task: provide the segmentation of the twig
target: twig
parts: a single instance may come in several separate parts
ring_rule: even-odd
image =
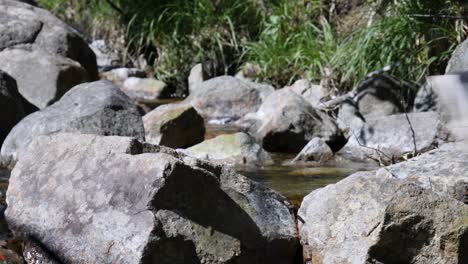
[[[408,115],[406,112],[404,113],[407,121],[410,127],[411,133],[412,133],[413,145],[414,145],[413,156],[416,156],[417,154],[417,148],[416,141],[415,132],[412,125]]]

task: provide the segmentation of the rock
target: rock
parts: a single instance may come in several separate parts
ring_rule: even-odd
[[[427,243],[420,244],[419,236],[405,235],[424,227],[436,229],[434,233],[441,234],[439,227],[446,226],[445,230],[450,230],[453,225],[453,219],[460,216],[455,207],[465,210],[467,206],[453,199],[464,200],[468,187],[468,175],[466,171],[466,159],[468,155],[460,146],[451,144],[404,162],[372,172],[358,172],[337,183],[315,191],[305,197],[297,216],[303,220],[298,225],[305,258],[315,263],[394,263],[386,261],[380,262],[366,262],[368,254],[374,258],[389,257],[380,255],[383,251],[377,250],[379,245],[385,245],[386,252],[396,259],[400,256],[412,257],[409,261],[402,261],[398,263],[452,263],[450,256],[440,262],[435,257],[430,261],[425,261],[423,255],[430,251],[429,256],[442,253],[433,249],[443,236],[434,235]],[[425,206],[418,206],[419,202],[428,201],[437,193],[443,201],[451,200],[449,210],[441,203],[426,203],[428,209],[421,209]],[[435,193],[427,196],[400,187],[410,183]],[[397,221],[401,217],[407,216],[407,230],[391,229],[391,221]],[[399,208],[412,209],[416,213],[400,214],[389,211],[392,207]],[[395,236],[400,235],[406,239],[398,240],[387,239],[392,231]],[[434,223],[433,227],[417,224],[429,221]],[[418,246],[425,246],[421,249],[413,250]],[[456,211],[452,218],[446,217]],[[452,237],[460,240],[459,234]],[[420,234],[424,235],[426,230],[421,230]],[[414,199],[418,202],[414,203],[410,199]],[[433,211],[432,215],[427,213]]]
[[[446,69],[446,73],[454,73],[468,70],[468,39],[467,39],[457,46],[452,55],[449,61]]]
[[[401,95],[402,92],[407,88],[402,85],[402,81],[385,74],[377,74],[366,78],[359,86],[356,90],[356,95],[354,99],[357,103],[360,113],[365,116],[385,116],[404,112],[405,108],[402,102]]]
[[[401,187],[390,201],[385,211],[381,224],[378,240],[369,249],[366,263],[461,263],[466,263],[468,259],[466,252],[468,245],[468,206],[449,198],[443,198],[430,191],[421,188],[414,185],[409,184]]]
[[[110,48],[105,41],[106,40],[99,39],[101,40],[95,40],[89,45],[93,52],[95,53],[97,62],[98,69],[101,73],[102,72],[108,71],[118,67],[118,66],[122,66],[123,63],[119,55]]]
[[[268,263],[292,263],[297,247],[297,234],[294,217],[285,198],[278,194],[228,169],[179,154],[170,149],[140,142],[132,138],[69,134],[57,134],[36,138],[12,172],[7,198],[8,207],[5,214],[9,225],[16,235],[34,237],[63,263]]]
[[[269,154],[259,146],[251,136],[243,132],[238,132],[240,133],[221,135],[205,141],[186,150],[185,154],[202,159],[213,160],[233,164],[272,164],[273,162]]]
[[[208,77],[207,73],[205,72],[203,68],[203,64],[199,63],[201,64],[196,64],[191,70],[188,79],[189,90],[189,94],[193,94],[198,88]]]
[[[307,80],[302,79],[297,81],[291,86],[283,88],[285,89],[289,89],[294,92],[303,97],[310,103],[316,108],[321,108],[321,99],[326,96],[325,93],[320,85],[315,85],[311,83],[311,82]]]
[[[42,109],[58,100],[69,90],[76,85],[89,81],[90,79],[86,70],[78,63],[70,59],[56,55],[51,55],[41,50],[31,51],[20,49],[7,49],[0,53],[0,61],[2,61],[0,68],[16,79],[20,94],[28,101],[38,108]]]
[[[144,139],[144,129],[142,120],[137,107],[132,102],[126,95],[110,83],[106,81],[99,81],[80,85],[75,87],[64,95],[58,102],[38,112],[31,114],[25,118],[13,128],[4,143],[0,152],[2,159],[16,161],[35,136],[46,135],[61,132],[74,132],[103,135],[109,135],[132,136]]]
[[[257,76],[260,76],[262,70],[258,64],[248,63],[247,63],[243,65],[240,71],[236,73],[235,77],[241,79],[248,81],[253,81],[259,77]]]
[[[147,114],[143,118],[147,142],[173,148],[184,148],[192,146],[201,142],[204,140],[205,130],[204,120],[190,104],[169,104],[160,106]]]
[[[255,114],[251,114],[247,116],[239,123],[248,128],[262,145],[265,150],[272,152],[300,152],[307,144],[311,140],[315,137],[320,137],[328,144],[333,151],[336,151],[344,145],[345,139],[333,119],[324,113],[316,109],[302,97],[295,93],[287,89],[282,89],[275,92],[268,97]]]
[[[341,130],[346,132],[347,138],[351,137],[352,133],[351,128],[363,127],[362,126],[366,120],[359,111],[358,107],[355,101],[350,98],[348,98],[341,102],[340,103],[338,108],[337,123]]]
[[[389,163],[397,161],[406,155],[410,154],[412,155],[428,151],[444,143],[448,138],[448,134],[436,112],[426,112],[422,113],[417,113],[403,114],[381,117],[368,117],[364,124],[357,122],[350,130],[351,136],[346,144],[337,154],[342,157],[356,161],[365,161],[371,159],[385,163]]]
[[[95,55],[88,45],[79,34],[79,33],[46,10],[16,1],[6,0],[0,0],[0,24],[5,25],[4,27],[0,26],[0,51],[6,48],[12,48],[21,45],[33,50],[41,50],[54,55],[58,55],[66,57],[78,62],[87,72],[90,79],[93,80],[97,79],[97,72],[96,59]]]
[[[229,76],[221,76],[209,80],[202,83],[194,94],[190,95],[187,99],[204,118],[208,120],[223,120],[226,122],[234,121],[239,119],[248,113],[255,112],[268,95],[274,91],[274,88],[268,85],[255,83],[239,79]]]
[[[437,111],[437,96],[435,92],[434,93],[432,78],[431,76],[430,76],[426,78],[426,82],[421,86],[416,95],[413,107],[413,111],[416,112]]]
[[[164,82],[157,80],[153,78],[143,78],[131,77],[126,79],[123,84],[121,89],[131,98],[137,101],[150,101],[160,99],[169,98],[171,94],[170,95],[170,90],[168,86]]]
[[[122,67],[105,72],[101,73],[101,77],[106,80],[108,80],[112,82],[117,85],[121,86],[128,78],[132,77],[145,78],[146,74],[143,70],[135,68],[124,68]]]
[[[317,137],[312,139],[294,159],[292,162],[294,163],[315,162],[318,164],[322,164],[332,159],[334,154],[331,149],[323,139]]]
[[[18,92],[15,80],[5,73],[0,71],[0,131],[0,146],[2,145],[4,140],[12,128],[26,115],[23,106],[21,99],[21,96]]]

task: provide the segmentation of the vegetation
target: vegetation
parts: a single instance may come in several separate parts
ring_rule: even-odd
[[[330,72],[341,89],[349,89],[369,73],[389,65],[399,65],[391,71],[397,76],[410,81],[418,82],[426,74],[443,73],[448,57],[455,45],[465,38],[466,29],[461,4],[454,0],[370,0],[366,1],[366,22],[345,33],[338,32],[337,16],[326,0],[198,0],[194,1],[174,0],[146,1],[142,0],[39,0],[40,4],[77,25],[82,25],[81,30],[91,35],[101,32],[98,36],[110,38],[110,32],[118,30],[125,32],[125,46],[130,55],[143,54],[153,67],[156,77],[178,87],[185,87],[190,69],[194,64],[202,62],[208,66],[209,75],[233,74],[248,62],[259,66],[259,79],[280,87],[291,83],[299,78],[306,78],[319,82],[325,71]]]

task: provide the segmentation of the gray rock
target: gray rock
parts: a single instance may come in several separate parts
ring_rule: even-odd
[[[190,95],[187,99],[204,118],[208,120],[215,120],[234,121],[239,119],[248,113],[255,112],[260,106],[267,96],[271,94],[274,90],[272,86],[250,82],[229,76],[223,76],[211,79],[202,83],[194,94]]]
[[[412,261],[403,261],[399,263],[464,263],[462,262],[451,262],[452,256],[448,255],[438,262],[437,255],[442,253],[433,249],[441,242],[439,235],[431,237],[422,246],[418,236],[405,236],[426,227],[418,224],[433,220],[434,226],[427,228],[435,229],[435,233],[441,234],[439,227],[445,226],[444,230],[450,230],[454,225],[453,218],[447,216],[457,212],[453,217],[460,217],[459,210],[452,210],[456,207],[464,211],[467,207],[454,199],[467,202],[465,193],[468,189],[468,174],[466,170],[466,161],[468,154],[460,145],[445,145],[442,149],[429,152],[411,160],[371,172],[358,172],[337,183],[315,191],[305,197],[297,215],[304,221],[299,223],[301,242],[304,247],[304,256],[313,263],[390,263],[388,255],[384,255],[379,245],[385,245],[385,251],[396,259],[400,256],[411,258]],[[443,201],[451,200],[449,208],[437,203],[427,203],[427,208],[423,210],[423,201],[435,194],[426,196],[403,189],[403,194],[399,191],[401,186],[409,183],[415,184],[439,195]],[[393,235],[402,237],[407,240],[390,240],[391,221],[395,221],[407,215],[407,230],[393,229]],[[416,211],[408,214],[389,213],[393,205],[393,209],[406,208]],[[387,258],[386,262],[366,262],[368,256],[375,259]],[[432,261],[424,261],[423,257],[427,252]],[[463,241],[463,236],[457,233],[453,238]],[[464,229],[467,233],[466,210],[465,212]],[[421,230],[422,236],[426,230]],[[415,220],[423,218],[421,222]],[[416,203],[410,202],[415,199]],[[433,211],[432,215],[427,213]]]
[[[365,161],[371,159],[383,162],[384,164],[398,161],[406,155],[413,155],[428,151],[446,142],[448,138],[448,134],[436,112],[426,112],[422,113],[417,113],[403,114],[381,117],[367,117],[365,123],[356,122],[354,126],[350,128],[350,137],[347,143],[337,154],[342,157],[357,161]]]
[[[449,61],[446,69],[446,73],[454,73],[462,71],[467,71],[468,69],[468,39],[467,39],[456,47]]]
[[[163,82],[152,78],[144,78],[130,77],[123,82],[121,89],[131,98],[139,102],[151,101],[161,99],[169,98],[171,94],[169,87]]]
[[[208,77],[207,73],[205,72],[203,68],[203,64],[199,63],[201,64],[196,64],[191,70],[188,79],[189,90],[189,94],[193,94],[198,88]]]
[[[231,164],[256,164],[261,165],[274,163],[270,156],[262,147],[258,145],[252,137],[245,133],[239,132],[240,133],[221,135],[205,141],[186,150],[185,154],[198,158],[223,162]]]
[[[101,77],[106,80],[108,80],[112,82],[117,85],[121,86],[128,78],[133,77],[144,78],[146,77],[146,73],[142,70],[137,68],[126,68],[122,67],[122,68],[113,69],[109,71],[101,73]]]
[[[107,71],[122,65],[123,64],[122,60],[119,55],[110,48],[105,41],[106,40],[99,39],[101,40],[94,40],[89,46],[95,54],[96,56],[97,65],[100,72],[105,71]]]
[[[416,112],[437,111],[437,101],[438,103],[437,95],[434,90],[433,87],[433,83],[431,79],[431,76],[430,76],[426,78],[426,82],[421,86],[416,95],[413,107],[413,111]]]
[[[348,98],[340,102],[338,109],[337,123],[341,130],[343,130],[348,138],[352,136],[351,128],[361,127],[364,123],[366,121],[363,115],[359,111],[357,104],[352,98]]]
[[[131,138],[68,134],[37,137],[28,149],[27,154],[16,165],[11,177],[7,198],[6,220],[16,235],[34,237],[63,263],[291,263],[296,252],[297,236],[294,217],[285,198],[262,186],[228,169],[178,154],[172,150],[139,142]]]
[[[390,201],[385,211],[379,230],[379,239],[369,249],[366,263],[413,263],[418,264],[433,263],[462,264],[468,261],[466,251],[468,244],[468,206],[449,198],[443,198],[430,191],[423,189],[412,184],[401,186]]]
[[[391,76],[383,74],[377,74],[366,78],[359,86],[356,90],[356,95],[354,99],[357,103],[360,113],[365,116],[385,116],[404,112],[404,105],[401,99],[401,94],[405,89],[402,84],[401,81]]]
[[[204,120],[190,104],[169,104],[160,106],[147,114],[143,118],[147,142],[174,148],[184,148],[192,146],[201,142],[204,140],[205,130]]]
[[[321,100],[323,98],[327,95],[325,93],[320,85],[315,85],[311,83],[311,82],[307,80],[302,79],[297,81],[292,85],[288,87],[285,87],[285,89],[290,89],[294,92],[300,95],[310,103],[316,108],[320,108],[322,107]]]
[[[6,72],[14,78],[15,78],[18,84],[18,90],[23,97],[35,106],[42,109],[53,103],[59,99],[69,90],[76,85],[89,81],[90,79],[86,70],[78,63],[70,59],[56,55],[52,55],[41,50],[31,51],[20,49],[7,49],[0,53],[0,61],[2,61],[0,69]]]
[[[137,107],[132,102],[126,95],[110,83],[106,81],[99,81],[80,85],[75,87],[63,96],[61,100],[54,104],[38,112],[32,114],[26,117],[11,130],[3,145],[0,153],[3,159],[17,160],[22,153],[33,139],[35,137],[41,135],[46,135],[61,132],[74,132],[104,135],[109,135],[132,136],[144,139],[144,129],[142,120]]]
[[[322,164],[332,159],[334,154],[331,149],[323,139],[316,137],[311,140],[294,159],[292,162],[295,163],[301,163],[314,162],[318,164]]]
[[[323,138],[331,148],[332,150],[336,151],[344,145],[345,140],[341,132],[333,119],[324,113],[316,109],[302,97],[295,93],[287,89],[282,89],[275,92],[268,97],[255,114],[247,115],[240,123],[242,126],[247,127],[267,151],[276,152],[300,152],[307,144],[311,140],[315,137]]]
[[[0,146],[2,145],[4,140],[12,128],[26,115],[23,106],[21,99],[21,96],[18,92],[15,80],[5,73],[0,71],[0,131]]]
[[[7,0],[0,0],[0,17],[9,22],[5,25],[14,25],[13,27],[7,26],[0,29],[0,49],[10,47],[17,45],[25,45],[35,50],[42,50],[54,55],[60,55],[71,59],[78,62],[88,72],[88,76],[93,80],[97,79],[97,72],[96,59],[95,55],[88,45],[79,34],[79,33],[46,10],[17,1]],[[12,41],[7,39],[11,37],[16,39]]]

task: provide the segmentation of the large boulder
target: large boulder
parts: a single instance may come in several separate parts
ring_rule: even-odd
[[[221,135],[205,141],[186,150],[185,153],[191,156],[202,159],[213,160],[227,163],[240,165],[251,164],[264,165],[273,163],[273,161],[269,154],[260,146],[256,143],[254,138],[243,132]]]
[[[4,72],[0,71],[0,133],[0,146],[2,145],[4,140],[7,136],[10,131],[25,115],[25,113],[21,99],[21,96],[18,92],[15,80],[10,76]]]
[[[449,61],[446,69],[446,73],[454,73],[468,70],[468,39],[467,39],[456,47]]]
[[[466,170],[466,161],[468,155],[461,146],[449,144],[440,149],[430,152],[408,161],[372,172],[358,172],[337,183],[315,191],[305,197],[298,214],[300,219],[299,230],[305,258],[315,263],[395,263],[391,260],[401,260],[397,263],[464,263],[462,247],[456,245],[465,245],[468,230],[467,213],[468,208],[461,201],[468,202],[466,195],[468,188],[468,174]],[[429,195],[424,190],[416,191],[403,186],[408,184],[414,184],[424,189],[431,190]],[[369,257],[375,261],[368,261]]]
[[[15,167],[11,177],[7,198],[8,207],[5,213],[9,226],[15,234],[34,238],[63,263],[181,263],[292,263],[297,247],[297,234],[294,217],[289,204],[284,197],[228,169],[179,154],[173,150],[123,137],[102,137],[94,135],[56,134],[36,138],[29,147],[27,153]]]
[[[267,151],[276,152],[300,152],[307,143],[315,137],[319,137],[325,140],[332,150],[336,151],[343,146],[345,139],[334,120],[326,114],[316,109],[302,97],[289,89],[283,89],[276,91],[267,98],[256,113],[247,115],[243,120],[239,122],[243,126],[249,129]]]
[[[444,143],[448,140],[448,133],[436,112],[424,112],[420,113],[401,114],[382,117],[368,117],[365,122],[355,122],[350,129],[350,137],[346,145],[338,152],[339,156],[352,160],[359,161],[365,161],[371,159],[385,163],[391,163],[399,160],[408,155],[414,155],[428,151]]]
[[[205,130],[204,120],[190,104],[169,104],[160,106],[148,113],[143,118],[147,142],[148,142],[173,148],[186,148],[198,144],[204,140]]]
[[[42,109],[53,103],[59,99],[69,90],[76,85],[89,81],[90,79],[86,70],[78,63],[70,59],[56,55],[52,55],[41,50],[31,51],[20,49],[7,49],[0,53],[0,59],[1,63],[0,68],[17,80],[18,88],[21,95],[28,101],[37,107]]]
[[[109,135],[132,136],[144,139],[144,129],[142,119],[137,108],[127,96],[116,87],[109,82],[105,81],[99,81],[80,85],[75,87],[63,96],[61,100],[50,106],[40,111],[33,113],[25,118],[13,128],[3,144],[0,152],[2,159],[16,161],[35,136],[52,134],[59,132],[74,132],[104,135]]]
[[[9,0],[0,0],[0,51],[6,48],[11,48],[19,45],[28,47],[34,50],[42,50],[54,55],[60,55],[71,59],[78,62],[88,72],[88,76],[93,80],[97,79],[97,72],[96,59],[95,55],[88,45],[83,39],[78,32],[54,16],[49,11],[20,2]]]
[[[221,76],[206,81],[199,85],[195,92],[188,97],[187,99],[204,118],[208,120],[217,120],[223,122],[228,122],[238,120],[248,113],[255,112],[268,95],[275,91],[273,87],[268,85],[255,83],[229,76]]]

